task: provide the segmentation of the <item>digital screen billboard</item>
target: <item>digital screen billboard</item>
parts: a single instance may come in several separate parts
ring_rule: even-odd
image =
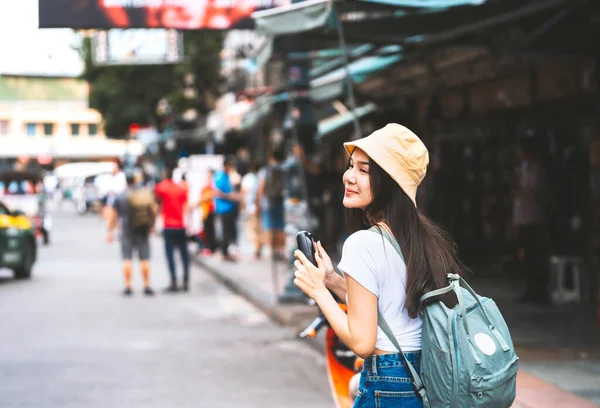
[[[39,0],[39,28],[103,29],[118,28],[161,28],[185,30],[211,29],[220,30],[232,28],[252,28],[251,14],[255,11],[263,10],[284,5],[290,4],[292,0]]]
[[[93,61],[96,65],[155,64],[168,64],[181,62],[183,54],[181,33],[176,30],[154,29],[113,29],[96,31],[92,37]]]

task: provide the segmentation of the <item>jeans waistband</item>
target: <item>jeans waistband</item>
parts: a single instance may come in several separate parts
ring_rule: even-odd
[[[381,355],[374,355],[370,356],[364,360],[363,370],[367,373],[376,373],[378,368],[395,367],[406,366],[406,363],[400,354],[385,354]],[[421,351],[414,351],[412,352],[405,352],[404,354],[406,358],[417,371],[420,365],[421,355]]]

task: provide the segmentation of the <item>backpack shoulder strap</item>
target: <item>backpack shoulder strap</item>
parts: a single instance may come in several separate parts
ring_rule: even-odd
[[[405,261],[401,250],[399,245],[397,241],[386,229],[375,226],[371,226],[368,230],[386,238],[389,243],[391,244],[403,261]]]
[[[428,407],[429,405],[425,389],[422,380],[408,359],[407,359],[390,327],[379,309],[378,310],[378,325],[391,342],[397,349],[404,360],[412,376],[415,388],[421,397],[424,407]],[[373,226],[374,227],[369,228],[369,231],[383,235],[392,245],[402,259],[404,259],[401,252],[399,245],[394,237],[389,234],[387,230]]]
[[[415,387],[423,402],[423,407],[428,407],[428,403],[426,406],[427,397],[423,382],[413,366],[404,354],[395,336],[380,311],[378,309],[378,325],[397,349],[404,360],[411,374],[413,381]]]

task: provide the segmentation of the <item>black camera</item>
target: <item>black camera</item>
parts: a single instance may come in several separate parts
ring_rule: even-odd
[[[314,243],[315,243],[314,239],[311,233],[307,231],[299,231],[296,235],[297,244],[298,248],[314,266],[318,265],[315,259],[315,247]]]

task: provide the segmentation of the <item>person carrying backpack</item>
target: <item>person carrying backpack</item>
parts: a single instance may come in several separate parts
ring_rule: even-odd
[[[343,275],[338,275],[320,242],[315,245],[317,265],[312,265],[300,251],[295,251],[295,284],[316,302],[341,341],[364,360],[355,407],[365,408],[410,407],[458,408],[469,407],[510,407],[515,398],[518,361],[506,324],[493,301],[477,295],[461,277],[465,268],[457,258],[452,244],[438,227],[418,211],[416,203],[417,188],[425,176],[429,158],[427,148],[413,132],[399,124],[389,124],[365,138],[343,144],[350,157],[343,178],[345,192],[343,203],[348,215],[350,235],[345,242],[339,268]],[[338,305],[331,292],[347,302],[347,315]]]
[[[114,231],[120,219],[120,237],[123,262],[123,269],[125,284],[124,295],[128,296],[132,295],[131,281],[132,277],[132,260],[134,249],[139,257],[144,286],[144,294],[150,296],[155,294],[150,285],[150,268],[149,263],[150,253],[149,236],[154,227],[156,211],[153,192],[151,190],[135,186],[136,180],[134,174],[126,174],[126,180],[127,186],[126,190],[115,197],[109,217],[107,241],[112,244]]]
[[[285,260],[285,234],[284,230],[285,226],[284,198],[285,186],[285,173],[281,163],[283,159],[281,151],[276,151],[269,157],[267,166],[259,172],[259,182],[257,196],[257,209],[262,217],[262,225],[263,229],[268,235],[268,241],[271,246],[272,256],[274,260]]]

